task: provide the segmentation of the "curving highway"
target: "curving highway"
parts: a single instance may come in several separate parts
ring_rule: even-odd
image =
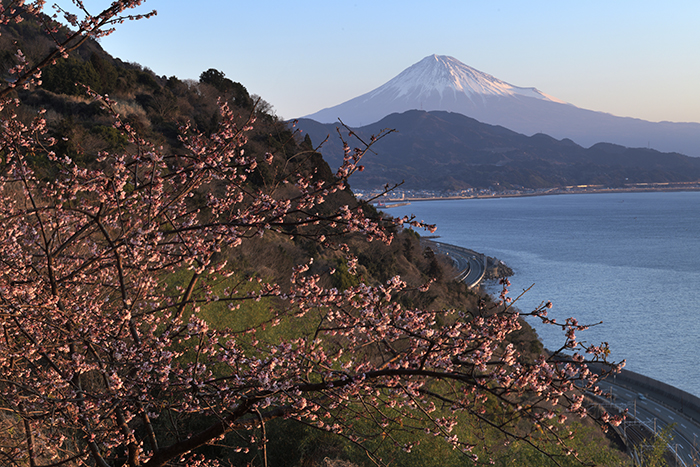
[[[479,284],[484,277],[486,270],[486,256],[468,249],[440,242],[432,241],[426,242],[429,246],[437,251],[450,257],[459,272],[455,278],[455,280],[464,282],[471,288]]]
[[[677,465],[687,467],[700,465],[700,424],[682,414],[655,400],[647,394],[640,393],[615,383],[613,377],[600,382],[600,388],[611,394],[611,399],[601,402],[609,411],[622,410],[628,409],[628,417],[618,430],[623,437],[633,444],[637,444],[639,450],[647,449],[646,441],[641,441],[645,433],[658,433],[668,426],[673,426],[671,432],[672,439],[668,447],[669,451],[674,453],[678,460]]]

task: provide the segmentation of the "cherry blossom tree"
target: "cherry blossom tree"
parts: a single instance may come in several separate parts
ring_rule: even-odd
[[[560,324],[547,316],[549,302],[526,314],[514,308],[505,288],[497,306],[479,311],[406,309],[396,299],[408,286],[398,276],[381,285],[360,284],[341,290],[323,285],[322,277],[334,271],[314,271],[310,261],[294,268],[288,285],[241,275],[226,253],[262,236],[301,237],[341,252],[352,274],[357,262],[344,238],[361,235],[368,241],[392,242],[386,221],[369,215],[361,202],[326,210],[327,201],[347,188],[347,178],[362,168],[361,159],[384,133],[354,149],[345,143],[345,161],[329,181],[312,173],[293,173],[263,189],[248,182],[258,168],[277,164],[274,153],[254,154],[243,151],[257,112],[241,118],[222,102],[219,127],[208,135],[183,126],[181,151],[161,151],[115,115],[114,126],[129,138],[128,148],[121,152],[102,152],[89,168],[75,163],[64,154],[54,152],[43,111],[28,123],[17,117],[16,87],[39,86],[41,70],[88,38],[106,34],[142,1],[117,1],[99,15],[90,15],[80,0],[73,3],[85,14],[82,20],[60,10],[77,31],[66,39],[56,39],[56,50],[37,64],[28,63],[18,51],[17,79],[2,89],[0,152],[0,409],[17,428],[17,444],[4,446],[0,454],[8,465],[81,465],[112,466],[217,465],[217,460],[204,458],[197,448],[223,440],[228,432],[249,433],[232,447],[238,450],[264,449],[264,425],[273,418],[285,417],[348,439],[381,465],[365,442],[378,433],[408,452],[423,435],[438,437],[476,462],[476,443],[456,436],[455,425],[464,420],[496,430],[507,440],[521,440],[541,449],[541,442],[553,442],[566,454],[567,416],[586,417],[583,389],[598,393],[599,375],[588,370],[586,361],[605,361],[608,348],[582,345],[574,333],[585,328],[572,319]],[[562,327],[565,342],[559,351],[528,362],[508,340],[527,314]],[[39,18],[53,34],[55,30],[42,15],[43,1],[23,2],[3,2],[0,22]],[[233,316],[249,318],[237,329],[212,325],[202,316],[214,305]],[[33,160],[48,160],[59,174],[52,181],[36,174]],[[420,224],[406,217],[391,221],[391,225]],[[113,106],[109,98],[93,95],[109,111]],[[601,421],[617,423],[619,419],[604,414]],[[397,434],[412,434],[412,443]],[[189,430],[193,419],[201,429]]]
[[[143,14],[125,14],[125,12],[143,4],[146,0],[125,0],[113,1],[109,8],[96,15],[91,15],[82,0],[72,0],[73,5],[82,13],[82,19],[76,14],[68,11],[55,4],[53,15],[49,16],[44,13],[45,0],[26,1],[22,0],[7,0],[0,3],[0,26],[12,22],[19,23],[25,20],[36,21],[40,23],[44,32],[50,36],[56,47],[47,55],[33,64],[29,63],[22,50],[16,50],[17,65],[8,71],[17,78],[0,89],[0,98],[6,98],[16,88],[28,89],[32,84],[41,84],[41,70],[54,63],[60,58],[67,58],[70,52],[74,51],[89,39],[98,39],[114,32],[115,26],[129,20],[136,20],[150,17],[156,15],[155,11]],[[60,24],[55,20],[60,18],[75,29],[64,37],[60,34]]]

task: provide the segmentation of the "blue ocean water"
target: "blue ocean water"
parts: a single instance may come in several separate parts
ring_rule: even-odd
[[[518,302],[519,309],[529,310],[543,301],[552,301],[554,306],[549,315],[561,322],[571,316],[586,324],[603,323],[577,335],[577,339],[591,343],[609,342],[613,359],[627,361],[626,368],[700,396],[700,205],[700,192],[582,194],[533,197],[418,202],[388,210],[392,216],[415,214],[418,219],[437,224],[441,241],[473,249],[502,260],[514,270],[510,296],[514,297],[528,287],[533,286]],[[558,348],[564,341],[562,332],[554,327],[531,321],[547,348]]]

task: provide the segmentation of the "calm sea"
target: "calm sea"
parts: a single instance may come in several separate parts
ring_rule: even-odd
[[[502,260],[513,269],[511,297],[533,286],[519,301],[519,309],[528,310],[549,299],[554,305],[550,315],[560,322],[571,316],[586,324],[603,323],[577,335],[578,339],[592,343],[609,342],[614,360],[627,359],[626,368],[659,380],[700,397],[700,192],[695,192],[568,195],[493,199],[417,202],[388,210],[391,215],[415,214],[418,218],[437,225],[441,241],[473,249]],[[558,348],[564,341],[562,331],[532,321],[547,348]]]

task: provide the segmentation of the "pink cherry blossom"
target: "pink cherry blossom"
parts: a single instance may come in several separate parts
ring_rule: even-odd
[[[14,69],[16,80],[0,90],[2,172],[0,176],[0,394],[4,410],[13,414],[22,445],[1,453],[16,463],[34,463],[43,446],[53,446],[66,456],[52,460],[55,465],[72,460],[90,465],[163,466],[173,461],[199,466],[218,464],[192,452],[206,443],[223,442],[226,432],[248,430],[251,436],[234,447],[238,452],[265,448],[265,422],[282,416],[349,439],[362,448],[375,427],[399,448],[410,451],[427,432],[476,462],[473,441],[461,440],[455,427],[460,423],[485,423],[498,428],[506,440],[529,440],[529,433],[513,429],[525,420],[552,442],[566,446],[563,423],[568,413],[588,417],[581,389],[595,390],[601,376],[587,369],[586,362],[607,360],[608,346],[584,346],[575,335],[586,328],[571,317],[561,324],[547,318],[549,302],[528,313],[519,312],[508,295],[506,278],[498,306],[476,310],[433,310],[404,308],[396,298],[412,287],[426,292],[431,283],[411,285],[397,275],[381,285],[358,282],[342,291],[325,285],[312,260],[291,269],[288,283],[278,284],[259,277],[244,278],[222,253],[268,235],[308,240],[344,255],[348,272],[355,274],[359,266],[347,238],[392,243],[389,225],[435,227],[409,218],[389,220],[367,216],[361,202],[326,211],[331,195],[343,190],[372,145],[391,132],[383,132],[355,149],[344,141],[345,157],[333,180],[320,180],[312,173],[295,173],[265,192],[247,189],[248,178],[258,166],[275,164],[275,156],[244,151],[255,115],[242,122],[225,101],[220,103],[220,125],[208,135],[185,125],[181,130],[182,152],[165,154],[114,113],[114,126],[132,143],[126,151],[100,153],[100,167],[84,168],[56,150],[48,135],[43,111],[27,124],[17,117],[18,100],[9,98],[15,86],[38,85],[40,70],[90,37],[103,37],[121,22],[155,14],[130,15],[125,12],[144,2],[121,0],[94,16],[77,0],[82,19],[57,8],[78,29],[37,65],[21,62]],[[507,339],[521,328],[525,314],[562,328],[565,343],[554,354],[527,361]],[[249,314],[254,302],[266,305],[268,312],[251,316],[235,329],[220,329],[205,318],[208,308],[221,302],[229,313]],[[53,181],[36,177],[29,156],[48,158],[60,171]],[[270,328],[314,321],[313,328],[298,324],[284,340],[270,340]],[[393,439],[392,426],[416,433],[416,444]],[[44,2],[26,2],[21,16],[39,18]],[[0,9],[0,24],[18,20],[14,9]],[[197,417],[210,424],[190,434],[187,422]],[[108,110],[115,109],[111,99],[86,90]],[[489,409],[495,406],[512,421],[503,425]],[[193,193],[206,193],[201,206],[191,202]],[[183,284],[169,287],[167,280],[178,273]],[[615,424],[621,419],[604,415],[603,419]]]

